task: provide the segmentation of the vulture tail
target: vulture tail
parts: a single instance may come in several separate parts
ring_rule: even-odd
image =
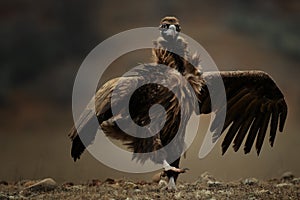
[[[72,141],[71,155],[74,160],[75,161],[80,158],[81,154],[84,152],[85,148],[93,142],[95,138],[99,125],[100,124],[107,118],[110,113],[110,110],[101,115],[97,118],[95,117],[91,117],[90,113],[81,121],[84,123],[79,124],[77,128],[79,129],[77,130],[75,126],[74,125],[69,133],[69,136]],[[78,131],[81,135],[79,137]]]

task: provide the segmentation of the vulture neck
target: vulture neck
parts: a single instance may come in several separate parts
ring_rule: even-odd
[[[184,76],[193,88],[198,99],[201,97],[201,89],[204,83],[201,75],[193,73],[191,69],[195,69],[195,67],[201,68],[199,55],[194,54],[192,57],[188,52],[187,43],[183,38],[179,36],[176,40],[169,41],[163,38],[164,37],[159,37],[154,43],[154,47],[152,51],[155,63],[165,65],[177,70],[179,72]],[[198,113],[198,111],[195,112]]]
[[[188,51],[187,50],[187,44],[183,38],[180,36],[173,40],[167,40],[162,37],[159,37],[154,43],[153,56],[156,63],[165,65],[175,69],[181,73],[182,74],[184,74]]]

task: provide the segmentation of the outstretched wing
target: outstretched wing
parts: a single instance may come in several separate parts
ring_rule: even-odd
[[[222,154],[224,154],[233,140],[233,145],[234,151],[237,151],[240,147],[245,137],[246,139],[244,149],[244,153],[249,153],[253,145],[256,137],[256,150],[258,155],[259,155],[267,130],[270,120],[270,134],[269,141],[271,146],[273,146],[277,130],[279,123],[279,131],[282,133],[287,115],[287,106],[282,93],[270,76],[266,73],[261,71],[230,71],[226,72],[207,72],[203,73],[203,76],[205,83],[202,88],[202,95],[200,101],[200,112],[204,114],[215,112],[217,117],[226,108],[226,116],[224,126],[218,123],[218,120],[213,121],[211,127],[211,132],[220,129],[222,134],[229,126],[229,129],[222,143]],[[208,87],[209,84],[214,84],[215,80],[221,76],[224,83],[227,100],[226,106],[219,104],[215,110],[211,110],[211,102]]]

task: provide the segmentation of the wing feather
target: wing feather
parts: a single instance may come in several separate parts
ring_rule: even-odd
[[[278,126],[281,133],[283,130],[287,115],[287,106],[282,93],[270,76],[264,72],[260,71],[229,71],[227,72],[204,72],[202,76],[205,82],[202,88],[203,95],[200,98],[199,102],[202,114],[213,112],[218,116],[226,110],[225,124],[220,124],[220,120],[217,116],[211,124],[210,131],[221,130],[221,134],[229,127],[222,144],[222,153],[224,154],[232,142],[234,151],[238,150],[242,144],[243,140],[246,138],[244,149],[244,153],[249,153],[256,138],[256,151],[259,156],[263,143],[269,125],[270,123],[270,134],[269,141],[271,146],[273,146]],[[227,101],[226,105],[218,105],[215,110],[211,110],[211,101],[208,89],[220,75],[222,79],[223,79]],[[216,95],[218,91],[212,91]]]
[[[242,124],[244,119],[240,118],[239,119],[238,118],[236,122],[235,120],[232,124],[225,137],[222,144],[222,153],[224,154],[228,148],[234,137],[235,137],[236,133]]]
[[[245,154],[249,153],[250,152],[254,142],[255,138],[257,135],[257,133],[260,128],[260,122],[262,119],[262,115],[258,115],[253,122],[252,126],[251,127],[245,143],[244,150]]]
[[[265,136],[268,126],[269,120],[270,122],[270,117],[271,113],[269,110],[264,116],[257,138],[256,143],[256,149],[258,156],[259,154],[261,149]]]
[[[278,126],[278,121],[279,115],[277,106],[273,108],[272,116],[271,120],[270,133],[269,142],[272,147],[275,139],[276,133]]]
[[[281,112],[280,113],[280,118],[279,131],[282,132],[284,128],[285,123],[287,115],[287,106],[284,100],[281,100],[279,103],[279,108]]]
[[[236,136],[234,140],[233,146],[235,153],[239,149],[243,141],[248,130],[254,119],[254,117],[250,117],[248,118],[246,119],[248,120],[245,120]]]

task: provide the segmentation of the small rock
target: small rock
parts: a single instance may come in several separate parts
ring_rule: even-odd
[[[217,187],[222,185],[222,183],[217,181],[213,181],[209,180],[207,183],[208,186],[211,187]]]
[[[210,173],[206,172],[205,171],[202,175],[201,173],[201,179],[206,180],[204,181],[209,181],[209,180],[213,181],[217,181],[216,180]]]
[[[268,190],[263,189],[255,192],[257,193],[255,194],[260,194],[258,195],[265,194],[270,194],[272,193]]]
[[[143,198],[146,200],[154,200],[150,197],[147,196]]]
[[[288,172],[290,171],[283,173],[281,177],[281,180],[288,181],[292,180],[294,178],[294,174],[293,176],[292,172]]]
[[[176,199],[181,199],[182,198],[181,193],[182,192],[179,192],[175,194],[174,197]]]
[[[198,192],[196,193],[199,194],[197,193],[201,194],[200,197],[201,195],[204,196],[202,195],[209,196],[213,194],[214,193],[209,190],[201,189],[203,190],[201,190]]]
[[[25,186],[23,187],[28,187],[33,185],[37,183],[38,182],[40,181],[38,181],[34,180],[36,181],[32,180],[28,180],[21,183],[21,185]]]
[[[108,178],[103,182],[110,184],[115,184],[116,181],[114,179]]]
[[[147,184],[149,183],[143,180],[139,180],[141,181],[137,181],[136,183],[143,186],[145,185],[149,185]]]
[[[35,183],[35,184],[28,186],[21,191],[20,192],[21,195],[23,196],[27,196],[31,195],[31,192],[45,192],[53,190],[57,187],[57,183],[51,178],[47,178],[40,181]]]
[[[191,184],[194,185],[198,185],[205,184],[209,181],[216,181],[216,180],[210,173],[206,172],[205,172],[193,183]]]
[[[233,192],[228,190],[218,190],[217,192],[224,195],[229,196],[233,194]]]
[[[5,195],[0,193],[0,200],[8,200],[9,198],[9,197]]]
[[[250,196],[249,195],[248,200],[256,200],[258,199],[254,196]]]
[[[177,187],[179,190],[185,190],[186,188],[186,186],[182,184],[178,184]]]
[[[101,181],[97,179],[93,179],[91,183],[90,182],[89,186],[97,186],[101,185],[102,182]]]
[[[290,183],[279,183],[281,184],[277,184],[276,187],[289,187],[293,185]]]
[[[6,181],[2,181],[4,180],[0,181],[0,185],[8,185],[8,182]]]
[[[74,186],[74,183],[72,182],[66,182],[61,185],[64,187],[69,187]]]
[[[142,191],[139,189],[135,189],[134,192],[136,193],[140,193]]]
[[[113,195],[116,196],[120,195],[119,194],[117,190],[115,190],[114,192],[113,190]]]
[[[167,182],[164,180],[160,180],[158,184],[159,187],[163,187],[167,186]]]
[[[32,185],[25,188],[24,190],[29,190],[33,192],[40,191],[48,191],[52,190],[56,188],[57,184],[52,178],[47,178],[45,179],[44,179]]]
[[[300,182],[300,178],[293,178],[293,180],[291,182],[294,184],[299,184]]]
[[[85,186],[81,185],[75,185],[70,187],[72,188],[70,189],[77,190],[82,190],[86,188]]]
[[[127,181],[129,182],[125,182],[123,186],[125,190],[126,189],[138,189],[138,185],[134,184],[136,183],[131,182]]]
[[[254,178],[248,178],[244,180],[243,183],[245,185],[256,185],[258,182],[258,180]]]
[[[17,184],[25,187],[31,186],[29,185],[32,185],[38,181],[27,180],[25,179],[23,180],[21,180],[15,184]]]

